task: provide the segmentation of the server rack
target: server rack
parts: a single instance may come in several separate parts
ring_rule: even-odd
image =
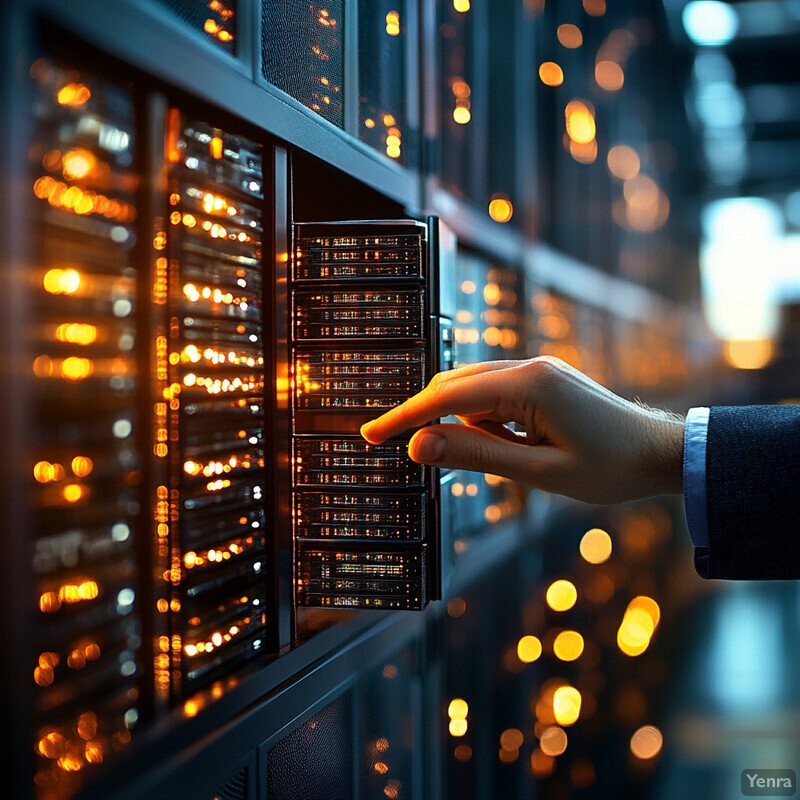
[[[32,750],[39,766],[41,796],[173,795],[275,796],[285,784],[274,770],[282,732],[316,714],[324,691],[300,677],[321,661],[338,723],[358,737],[359,704],[373,689],[337,690],[400,642],[411,642],[415,713],[420,719],[420,692],[436,705],[437,646],[426,642],[442,608],[416,619],[297,608],[293,556],[308,546],[293,535],[291,495],[292,424],[300,418],[292,371],[304,349],[298,315],[306,289],[293,276],[295,231],[336,218],[363,219],[376,207],[386,220],[416,217],[424,207],[442,211],[462,238],[504,265],[493,266],[523,296],[522,239],[491,224],[465,202],[424,184],[432,143],[419,136],[419,41],[434,4],[403,3],[391,58],[402,81],[370,88],[364,101],[356,89],[375,55],[362,33],[395,23],[366,4],[318,3],[302,22],[314,35],[302,85],[271,59],[295,29],[273,16],[271,3],[142,2],[111,6],[90,1],[78,9],[47,1],[21,4],[9,13],[10,62],[3,94],[12,121],[6,171],[11,209],[5,217],[9,247],[5,352],[20,356],[10,372],[14,392],[4,397],[6,440],[18,463],[10,471],[9,529],[36,531],[46,546],[12,537],[11,564],[21,565],[12,594],[29,600],[12,622],[16,659],[8,685],[28,686],[15,701],[26,734],[15,735],[20,797],[32,796]],[[441,493],[442,569],[460,560],[469,575],[486,567],[468,563],[463,509],[497,492],[505,538],[473,551],[490,564],[520,545],[525,505],[517,490],[443,476],[442,486],[428,474],[429,494]],[[459,312],[452,236],[428,225],[428,242],[447,240],[430,280],[421,324],[426,330],[425,376],[455,361],[445,321]],[[54,552],[50,539],[72,537],[84,499],[92,492],[113,497],[124,513],[104,521],[110,544],[97,552],[107,584],[76,573],[75,542]],[[107,599],[117,644],[97,644],[103,657],[93,659],[95,643],[36,622],[27,638],[32,608],[87,603]],[[58,667],[66,682],[115,714],[115,729],[97,735],[84,709],[65,724],[51,722],[50,709],[65,713],[54,690]],[[99,452],[34,452],[33,433],[49,448],[63,426],[81,444],[119,407]],[[113,687],[125,701],[106,704],[90,675],[106,656],[123,655]],[[412,785],[436,785],[435,765],[414,755]],[[316,198],[314,182],[325,170],[342,198]],[[512,352],[521,355],[525,323],[519,308],[506,327],[518,336]],[[53,487],[62,491],[57,513],[44,518]],[[41,566],[42,583],[32,597],[30,564]],[[32,472],[42,499],[27,506]],[[478,334],[489,347],[464,361],[493,355],[484,328]],[[470,270],[470,251],[461,249],[458,270]],[[320,76],[320,52],[337,72]],[[55,236],[62,227],[69,231],[66,249]],[[486,531],[480,508],[472,531]],[[315,53],[317,33],[325,33],[325,48]],[[46,249],[32,269],[38,239]],[[387,782],[361,792],[400,788]],[[285,726],[267,721],[276,708]],[[431,534],[427,554],[440,545]],[[287,14],[306,8],[290,2]],[[430,736],[432,755],[442,746]]]

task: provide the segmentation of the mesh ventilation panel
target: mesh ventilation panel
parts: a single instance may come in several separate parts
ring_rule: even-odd
[[[157,0],[160,4],[166,7],[175,15],[200,33],[202,37],[212,42],[218,47],[231,55],[236,55],[237,17],[236,19],[237,0]]]
[[[344,47],[344,9],[342,0],[324,0],[317,2],[262,0],[262,31],[261,35],[262,71],[263,78],[340,128],[344,126]]]
[[[347,800],[352,797],[353,771],[352,714],[350,696],[348,693],[313,716],[272,747],[267,754],[267,797],[271,800],[297,800],[301,798],[318,798],[322,800]]]
[[[208,800],[247,800],[248,796],[248,789],[249,783],[248,770],[246,767],[237,773],[211,796]]]

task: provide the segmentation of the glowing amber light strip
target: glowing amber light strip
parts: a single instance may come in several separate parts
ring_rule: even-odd
[[[45,592],[40,596],[39,603],[40,610],[47,613],[58,611],[62,603],[71,604],[94,599],[99,595],[99,588],[97,582],[89,580],[78,584],[64,584],[56,591]]]
[[[92,360],[73,356],[63,360],[53,359],[45,355],[40,355],[33,361],[33,371],[36,376],[41,378],[60,377],[73,381],[78,381],[90,376],[94,370],[94,366]]]
[[[55,337],[58,341],[75,344],[86,345],[93,343],[97,337],[97,326],[83,323],[62,323],[56,328]]]
[[[179,163],[181,156],[181,151],[178,145],[182,129],[179,109],[172,108],[167,111],[167,132],[165,144],[166,155],[168,163]]]
[[[76,292],[81,284],[81,276],[75,269],[60,269],[56,268],[50,270],[43,276],[43,284],[44,288],[48,293],[55,294],[72,294]]]
[[[35,480],[40,483],[47,483],[62,480],[65,476],[64,468],[61,464],[55,463],[51,463],[47,461],[41,461],[34,464],[33,472]]]
[[[51,206],[83,215],[94,213],[100,214],[104,217],[126,223],[133,221],[136,217],[136,211],[134,207],[124,201],[108,197],[90,190],[83,189],[74,185],[70,186],[49,176],[43,176],[36,180],[33,187],[35,195],[41,199],[46,199]]]

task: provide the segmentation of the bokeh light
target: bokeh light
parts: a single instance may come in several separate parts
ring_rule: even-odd
[[[725,359],[730,366],[737,369],[751,370],[762,369],[771,361],[773,354],[773,345],[771,340],[767,338],[759,338],[755,339],[733,339],[725,341],[723,350]]]
[[[531,663],[535,661],[541,656],[542,650],[542,646],[541,642],[536,636],[530,635],[525,635],[519,641],[517,647],[517,653],[519,660],[525,663]]]
[[[500,740],[501,748],[505,750],[512,751],[518,750],[523,745],[524,737],[520,730],[515,728],[505,730],[501,735]]]
[[[566,611],[573,607],[577,600],[577,591],[573,583],[564,579],[559,579],[551,584],[548,588],[546,594],[546,600],[547,604],[552,610],[561,612]]]
[[[614,61],[608,60],[600,60],[595,67],[595,79],[598,85],[601,88],[607,91],[617,91],[621,89],[624,84],[624,73],[622,67]]]
[[[611,538],[607,532],[598,528],[592,528],[583,535],[579,546],[580,554],[588,563],[595,564],[602,564],[610,558],[612,550],[612,542]]]
[[[513,215],[513,206],[509,199],[503,195],[496,195],[491,200],[489,204],[489,213],[492,219],[498,222],[503,223],[509,222]]]
[[[547,755],[541,748],[537,747],[532,753],[530,759],[531,769],[535,777],[540,778],[549,776],[553,771],[555,767],[555,760],[551,755]]]
[[[579,28],[573,24],[561,24],[557,30],[557,37],[562,46],[569,49],[574,49],[580,47],[583,42],[583,37]]]
[[[560,632],[556,637],[553,644],[553,651],[557,658],[563,661],[573,661],[580,657],[584,649],[584,641],[582,635],[576,631],[572,630],[566,630]]]
[[[580,715],[581,703],[582,699],[581,694],[575,687],[569,686],[561,686],[555,690],[553,697],[553,709],[556,722],[560,725],[567,726],[574,724],[578,719]]]
[[[633,755],[638,758],[644,760],[654,758],[661,751],[663,744],[663,737],[661,731],[656,727],[652,725],[646,725],[639,728],[632,736],[630,742],[630,748]]]
[[[549,61],[544,62],[540,65],[538,74],[540,79],[545,85],[554,87],[562,84],[564,80],[564,76],[562,68],[555,62]]]
[[[545,755],[553,757],[563,754],[567,748],[568,740],[566,732],[560,726],[548,726],[542,733],[540,740],[540,746],[541,750]]]
[[[566,120],[566,130],[568,135],[571,140],[579,144],[586,144],[592,141],[595,137],[596,127],[593,112],[583,101],[573,100],[567,106],[565,110]]]
[[[605,0],[583,0],[583,7],[586,13],[591,16],[598,17],[604,15],[606,11],[606,4]]]
[[[627,145],[615,145],[609,151],[607,155],[607,162],[608,168],[612,175],[622,180],[630,180],[636,177],[640,169],[640,159],[635,149]]]
[[[450,703],[448,707],[448,715],[452,718],[464,718],[467,716],[469,709],[467,702],[460,698],[455,698]]]

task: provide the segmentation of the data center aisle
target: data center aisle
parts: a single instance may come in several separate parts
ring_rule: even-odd
[[[800,768],[800,687],[795,677],[800,673],[800,587],[794,582],[723,582],[715,593],[698,597],[686,613],[686,655],[672,673],[670,696],[664,721],[664,748],[648,796],[653,800],[741,797],[741,770],[794,769]]]

